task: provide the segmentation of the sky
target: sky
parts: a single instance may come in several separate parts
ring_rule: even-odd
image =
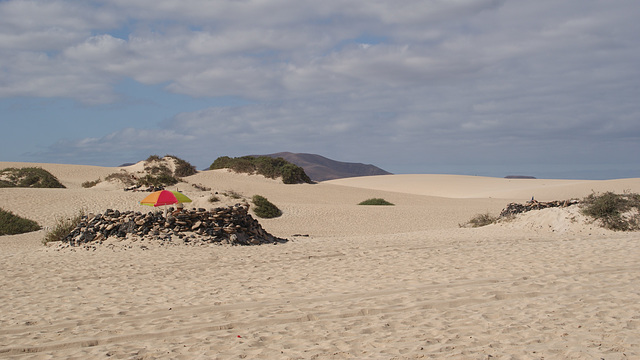
[[[314,153],[339,161],[373,164],[392,173],[437,173],[487,176],[526,175],[542,178],[601,179],[640,177],[640,1],[632,0],[241,0],[0,0],[0,161],[17,161],[114,166],[145,159],[150,155],[175,155],[204,170],[218,157],[281,152]]]

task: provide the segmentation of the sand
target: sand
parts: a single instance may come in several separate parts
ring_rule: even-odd
[[[542,201],[586,196],[593,191],[640,191],[640,179],[601,181],[557,180],[514,180],[446,175],[396,175],[335,180],[317,184],[285,185],[278,181],[217,170],[198,173],[176,187],[195,200],[192,206],[208,208],[241,200],[222,195],[232,191],[247,199],[256,193],[266,197],[285,212],[281,218],[259,221],[268,233],[291,240],[285,244],[244,247],[213,246],[140,249],[136,244],[126,251],[98,247],[96,251],[57,251],[40,243],[46,231],[0,237],[0,358],[67,359],[107,358],[122,359],[404,359],[632,359],[640,357],[640,234],[611,232],[588,222],[576,209],[549,209],[524,215],[511,222],[474,229],[458,227],[476,214],[489,212],[495,215],[510,201],[524,202],[533,196]],[[50,229],[58,218],[72,216],[80,209],[98,213],[108,209],[150,211],[137,203],[145,194],[124,191],[107,182],[86,190],[80,185],[122,169],[52,164],[24,164],[0,162],[0,167],[39,166],[51,171],[68,189],[0,189],[0,207],[31,219]],[[357,202],[378,196],[396,204],[388,207],[357,206]],[[202,184],[213,189],[205,193],[190,184]],[[208,200],[215,191],[221,201],[212,205]]]

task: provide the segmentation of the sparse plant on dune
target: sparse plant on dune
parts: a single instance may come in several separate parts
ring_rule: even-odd
[[[227,156],[223,156],[216,159],[209,168],[211,170],[226,168],[238,173],[259,174],[272,179],[281,177],[284,184],[313,183],[307,175],[301,167],[291,163],[280,157],[276,158],[265,156],[254,157],[252,156],[246,156],[235,158],[231,158]]]
[[[0,208],[0,235],[12,235],[25,233],[39,230],[41,229],[40,225],[36,222],[16,215],[9,211],[4,210]]]
[[[389,202],[384,199],[380,198],[372,198],[361,202],[357,205],[367,205],[386,206],[391,206],[395,204]]]
[[[0,187],[20,187],[43,188],[66,188],[56,177],[46,170],[36,167],[26,167],[24,168],[6,168],[0,171]]]
[[[611,230],[622,231],[627,231],[640,230],[640,195],[634,193],[616,194],[612,192],[607,192],[600,194],[592,193],[581,201],[582,213],[591,217],[597,221],[600,221],[603,227]]]
[[[259,195],[255,195],[252,197],[252,201],[255,205],[254,212],[258,217],[265,218],[273,218],[278,217],[282,215],[282,211],[276,206],[264,197]]]
[[[99,183],[101,182],[101,179],[96,179],[98,180],[90,181],[86,181],[81,184],[82,187],[85,188],[89,188],[94,187]]]
[[[487,212],[487,213],[475,215],[472,219],[469,220],[468,225],[475,228],[480,227],[486,226],[495,223],[498,219],[498,217],[494,216]],[[464,225],[460,226],[464,228]]]
[[[46,245],[47,243],[57,241],[61,241],[75,229],[85,215],[86,214],[84,210],[79,210],[77,215],[73,216],[69,218],[60,218],[56,219],[56,223],[51,231],[47,232],[45,236],[41,242]]]
[[[128,173],[123,171],[124,172],[114,173],[110,174],[105,177],[105,181],[119,181],[123,183],[123,184],[127,186],[131,186],[135,184],[137,179],[132,175]]]

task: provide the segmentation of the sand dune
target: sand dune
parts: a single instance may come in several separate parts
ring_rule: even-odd
[[[216,359],[243,358],[278,359],[494,359],[640,359],[640,239],[637,233],[615,233],[588,223],[576,209],[549,209],[524,215],[512,222],[475,229],[458,227],[473,215],[487,211],[496,214],[510,201],[563,199],[583,196],[595,191],[640,191],[638,179],[602,181],[545,180],[513,180],[445,175],[399,175],[335,180],[318,184],[284,185],[280,181],[216,170],[191,175],[176,187],[194,200],[193,206],[207,208],[245,200],[256,194],[263,195],[283,210],[283,217],[259,221],[268,232],[291,240],[279,245],[244,247],[162,247],[144,251],[135,245],[127,251],[99,248],[95,251],[58,251],[40,244],[44,231],[0,238],[0,358]],[[0,163],[0,167],[39,166],[55,174],[68,189],[0,189],[0,207],[51,227],[57,217],[71,216],[81,209],[97,213],[108,209],[152,211],[137,204],[145,194],[124,191],[109,183],[85,190],[80,184],[121,170],[117,168],[47,164]],[[364,207],[355,204],[370,197],[382,197],[396,205],[387,207]],[[200,191],[191,184],[209,186],[212,191]],[[236,199],[222,195],[232,191],[244,198]],[[216,191],[220,202],[208,202]]]
[[[490,198],[527,200],[533,197],[541,201],[545,201],[584,197],[593,192],[613,191],[620,193],[627,190],[640,193],[640,179],[592,180],[521,179],[511,179],[455,175],[436,175],[414,174],[412,175],[388,175],[340,179],[328,181],[325,183],[368,189],[400,192],[420,195],[435,196],[451,198]]]

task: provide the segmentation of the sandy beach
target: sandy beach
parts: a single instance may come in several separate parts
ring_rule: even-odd
[[[0,208],[38,222],[46,229],[22,235],[0,236],[0,358],[17,359],[538,359],[639,359],[640,351],[640,234],[608,231],[588,222],[576,209],[549,209],[525,214],[510,222],[478,228],[460,228],[474,215],[488,212],[496,216],[509,202],[560,200],[584,197],[595,191],[640,192],[640,179],[596,181],[578,180],[522,180],[450,175],[391,175],[333,180],[316,184],[285,185],[280,181],[219,170],[198,172],[175,187],[195,201],[190,206],[208,208],[242,201],[221,195],[232,191],[247,199],[259,193],[284,211],[280,218],[259,220],[266,232],[290,240],[284,244],[253,246],[166,246],[145,250],[134,243],[129,250],[108,249],[64,251],[42,245],[41,240],[58,219],[75,215],[80,209],[99,214],[107,209],[153,211],[138,204],[146,193],[124,191],[118,185],[103,182],[88,190],[80,185],[122,170],[118,168],[73,165],[0,162],[0,167],[40,166],[55,175],[67,189],[0,189]],[[358,206],[359,202],[374,197],[392,202],[395,206]],[[207,201],[215,191],[221,199],[220,204]],[[210,191],[197,190],[192,184],[208,186]]]

